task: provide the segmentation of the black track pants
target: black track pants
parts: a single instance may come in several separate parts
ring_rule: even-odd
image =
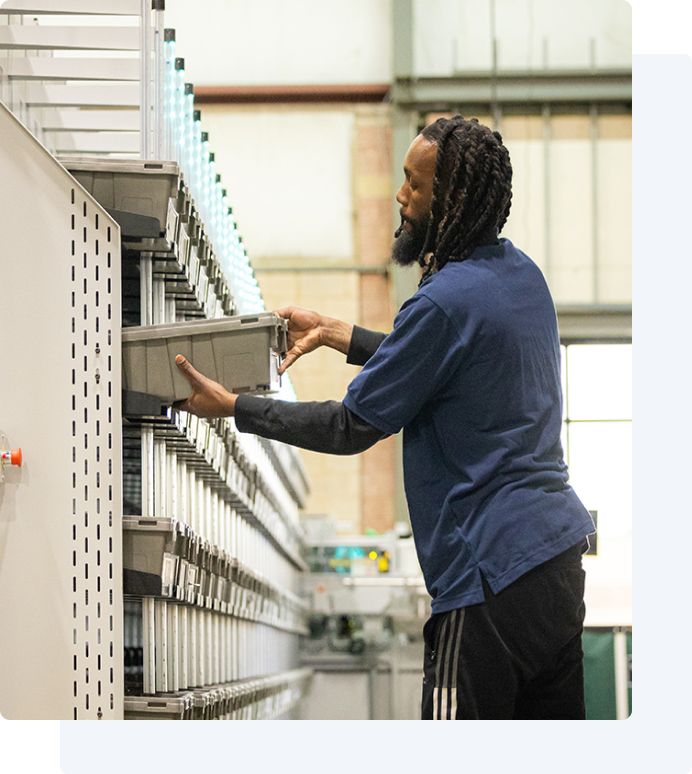
[[[581,566],[581,553],[587,546],[579,545],[533,569],[494,596],[484,579],[485,602],[431,616],[424,628],[425,644],[422,719],[584,719],[583,656],[581,641],[584,615],[584,573]]]

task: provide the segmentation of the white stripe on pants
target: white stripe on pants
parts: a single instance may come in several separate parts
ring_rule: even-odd
[[[433,690],[433,719],[451,720],[456,719],[457,705],[457,669],[465,609],[452,610],[450,615],[443,621],[438,634],[435,650],[438,660],[436,670],[435,686]]]

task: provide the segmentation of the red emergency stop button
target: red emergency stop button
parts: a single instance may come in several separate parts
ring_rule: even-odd
[[[21,467],[22,463],[22,452],[21,448],[17,448],[8,452],[3,451],[1,455],[3,463],[9,462],[12,465],[16,466]]]

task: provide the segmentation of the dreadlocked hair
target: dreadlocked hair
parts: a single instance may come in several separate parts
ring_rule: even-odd
[[[500,133],[478,123],[476,117],[468,120],[458,115],[449,119],[441,118],[423,129],[421,134],[425,139],[438,145],[431,205],[431,215],[424,244],[418,259],[419,263],[426,268],[421,281],[442,268],[446,263],[464,261],[480,245],[492,241],[506,223],[510,210],[512,169],[508,152],[503,144]],[[430,252],[432,256],[427,265],[424,256]]]

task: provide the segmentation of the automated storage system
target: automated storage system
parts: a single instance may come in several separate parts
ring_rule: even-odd
[[[307,605],[298,595],[300,574],[306,569],[298,511],[308,492],[304,470],[294,448],[237,432],[232,419],[205,421],[170,409],[170,402],[185,393],[171,359],[179,351],[232,389],[292,399],[291,383],[279,381],[276,368],[285,345],[286,322],[266,312],[202,128],[182,59],[176,56],[174,31],[163,27],[163,3],[137,0],[14,0],[1,6],[0,47],[0,210],[3,220],[0,255],[3,373],[0,388],[1,475],[0,499],[0,710],[7,719],[236,719],[289,717],[309,688],[312,671],[298,666],[298,639],[307,632]],[[102,26],[100,15],[137,18],[136,26]],[[110,50],[136,53],[109,59]]]

